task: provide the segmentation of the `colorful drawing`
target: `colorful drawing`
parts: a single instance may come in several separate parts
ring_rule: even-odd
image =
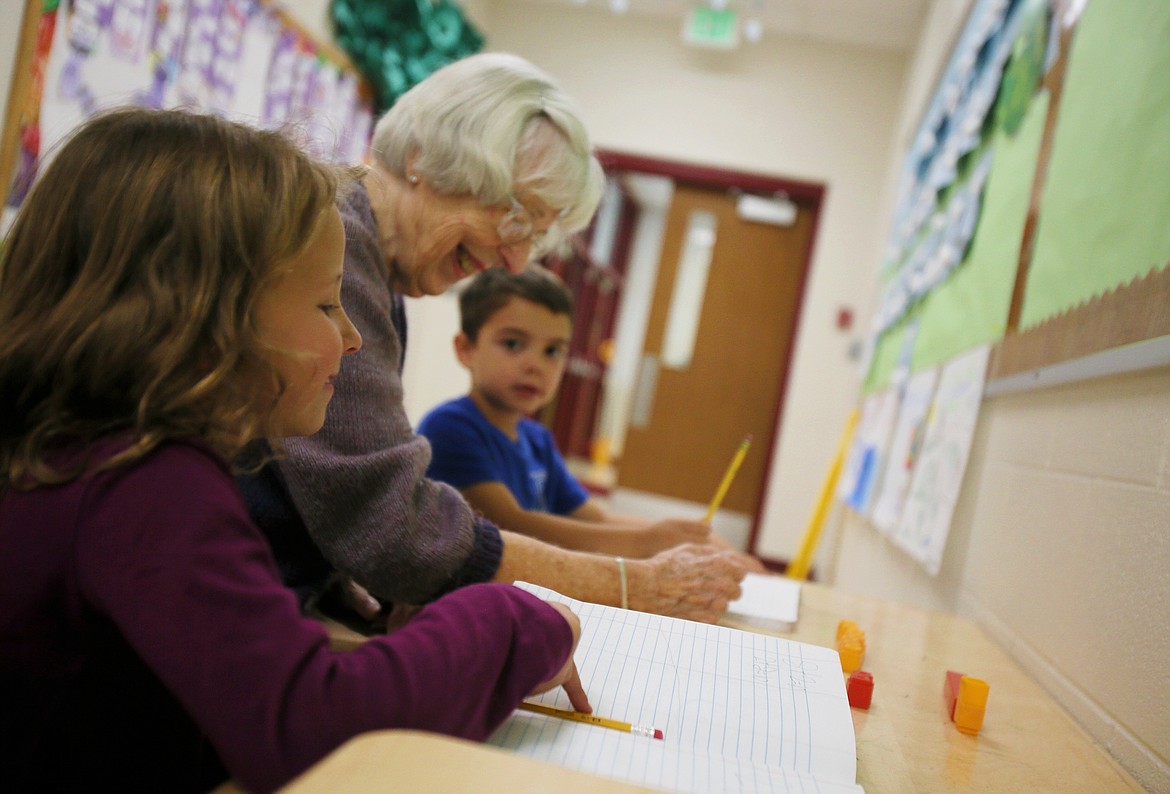
[[[952,516],[964,475],[981,403],[990,347],[983,346],[960,355],[943,366],[902,512],[893,539],[933,576],[938,573],[950,526]]]

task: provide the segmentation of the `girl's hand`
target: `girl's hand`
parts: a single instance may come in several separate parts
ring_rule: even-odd
[[[344,603],[366,621],[374,621],[379,618],[383,606],[364,588],[352,580],[347,578],[342,586],[341,594]]]
[[[571,628],[573,639],[572,648],[565,664],[554,677],[538,686],[530,695],[542,694],[558,686],[563,686],[573,708],[579,712],[592,713],[592,708],[583,689],[573,656],[580,638],[581,629],[579,619],[566,605],[555,602],[547,602],[562,615]]]

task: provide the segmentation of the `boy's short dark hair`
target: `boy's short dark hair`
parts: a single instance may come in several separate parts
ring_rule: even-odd
[[[546,308],[555,313],[573,317],[573,301],[571,293],[560,278],[542,266],[533,264],[517,275],[502,269],[494,268],[482,272],[469,281],[468,286],[460,293],[461,330],[470,340],[475,341],[481,328],[488,320],[515,296]]]

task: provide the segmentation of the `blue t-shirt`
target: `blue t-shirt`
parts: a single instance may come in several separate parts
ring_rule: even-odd
[[[430,440],[433,456],[425,476],[450,484],[459,489],[482,483],[499,482],[505,485],[524,509],[563,515],[571,514],[587,500],[588,493],[568,471],[549,431],[538,422],[525,418],[518,425],[518,440],[514,441],[488,422],[470,397],[465,396],[440,405],[427,414],[419,424],[418,433]]]

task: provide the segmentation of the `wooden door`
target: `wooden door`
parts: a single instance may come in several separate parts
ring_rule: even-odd
[[[722,504],[725,509],[754,514],[760,502],[771,446],[776,433],[816,212],[798,200],[796,221],[788,228],[739,219],[734,196],[723,190],[678,185],[669,211],[658,277],[646,334],[644,362],[660,359],[681,251],[692,212],[705,211],[716,217],[715,241],[691,361],[685,369],[658,368],[656,377],[641,380],[640,391],[654,381],[653,394],[639,393],[620,460],[618,482],[621,487],[702,503],[709,502],[743,436],[753,434],[753,444]]]

